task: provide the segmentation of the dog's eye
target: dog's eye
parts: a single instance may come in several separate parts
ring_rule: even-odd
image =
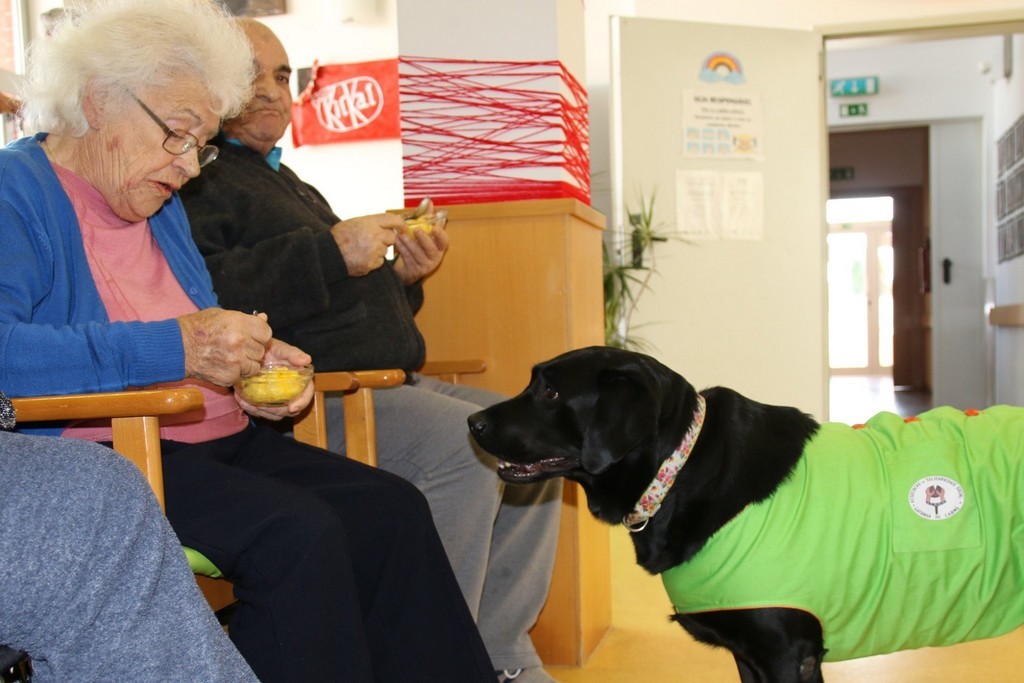
[[[552,400],[555,400],[559,398],[559,394],[556,390],[549,386],[546,386],[544,394],[545,398]]]

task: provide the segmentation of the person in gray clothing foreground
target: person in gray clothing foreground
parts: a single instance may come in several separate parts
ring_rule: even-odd
[[[180,191],[195,239],[206,262],[223,307],[267,313],[277,335],[309,352],[318,371],[401,368],[411,377],[405,386],[375,392],[378,466],[410,481],[424,493],[463,594],[478,625],[499,680],[550,681],[527,633],[544,603],[550,583],[560,515],[561,482],[505,488],[496,475],[496,460],[474,448],[467,430],[467,416],[505,397],[477,388],[447,384],[415,374],[425,358],[425,344],[413,318],[423,301],[422,280],[439,266],[449,241],[443,228],[406,235],[402,218],[386,213],[340,221],[320,193],[281,162],[277,144],[289,125],[291,112],[290,68],[285,48],[269,28],[255,20],[242,20],[256,59],[255,96],[239,116],[222,123],[222,135],[213,141],[221,150],[218,160]],[[344,453],[344,432],[339,398],[328,404],[330,450]],[[386,261],[385,251],[393,244],[398,258]]]
[[[0,643],[30,654],[36,683],[60,681],[126,681],[152,683],[174,680],[214,683],[254,683],[258,680],[224,632],[201,594],[178,541],[143,476],[131,462],[102,445],[79,440],[33,436],[0,431]],[[0,404],[10,405],[0,392]]]

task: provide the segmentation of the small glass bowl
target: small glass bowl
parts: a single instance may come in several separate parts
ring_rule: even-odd
[[[236,387],[247,403],[256,406],[278,406],[288,404],[303,392],[313,376],[313,366],[295,367],[285,362],[270,362],[265,365],[258,375],[241,378]]]
[[[444,227],[447,221],[447,210],[440,209],[433,212],[425,214],[412,218],[406,218],[406,233],[410,235],[414,234],[418,229],[430,234],[435,227]]]

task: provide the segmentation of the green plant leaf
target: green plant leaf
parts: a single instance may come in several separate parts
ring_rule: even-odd
[[[627,236],[628,244],[619,245],[604,243],[603,248],[605,315],[605,345],[621,348],[638,349],[651,348],[649,343],[632,335],[631,316],[638,306],[641,295],[650,289],[651,280],[657,272],[654,255],[654,243],[668,239],[660,233],[654,219],[656,191],[652,191],[648,197],[638,191],[638,211],[627,207],[627,220],[632,230]]]

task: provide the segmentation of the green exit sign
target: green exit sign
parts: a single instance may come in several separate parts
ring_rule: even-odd
[[[829,87],[830,95],[834,97],[855,97],[875,95],[879,92],[879,77],[875,76],[868,76],[866,77],[855,77],[829,80]]]
[[[868,103],[857,103],[855,104],[841,104],[839,108],[839,113],[840,117],[863,117],[868,115]]]

